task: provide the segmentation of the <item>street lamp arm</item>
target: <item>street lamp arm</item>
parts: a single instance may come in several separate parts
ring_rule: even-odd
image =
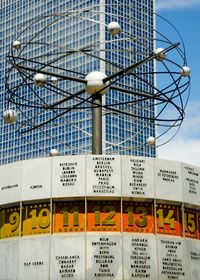
[[[132,70],[147,62],[152,60],[152,59],[156,58],[156,56],[160,53],[154,54],[156,53],[152,53],[151,55],[140,61],[129,66],[128,67],[121,70],[103,79],[103,83],[105,83],[112,80],[112,79],[117,77],[118,76],[126,74]],[[172,45],[173,46],[168,47],[161,51],[162,53],[166,53],[170,51],[175,48],[177,48],[180,44],[179,42]]]
[[[113,90],[125,93],[131,94],[136,96],[143,97],[149,99],[160,100],[158,101],[166,102],[167,99],[165,98],[160,97],[154,94],[154,95],[147,94],[138,92],[124,88],[116,86],[112,86],[108,87],[112,90]]]
[[[50,76],[53,77],[51,76],[61,79],[66,80],[70,80],[72,81],[86,84],[88,82],[84,79],[83,79],[71,76],[61,75],[63,74],[54,73],[44,70],[35,69],[30,67],[25,66],[13,63],[13,67],[20,70],[24,70],[34,72],[34,73],[38,73]]]

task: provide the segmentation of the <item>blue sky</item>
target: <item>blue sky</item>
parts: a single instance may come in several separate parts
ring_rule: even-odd
[[[186,111],[186,117],[178,135],[169,143],[158,150],[158,157],[166,159],[169,159],[181,161],[200,166],[200,67],[199,69],[200,63],[200,0],[157,0],[157,13],[168,19],[168,20],[174,24],[179,31],[183,39],[185,44],[188,62],[188,65],[191,69],[191,93],[189,102]]]

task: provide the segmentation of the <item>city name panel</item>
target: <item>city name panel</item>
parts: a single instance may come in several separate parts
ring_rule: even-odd
[[[156,280],[200,280],[200,168],[183,163],[158,159],[128,156],[116,156],[110,155],[90,156],[61,156],[23,161],[7,165],[0,166],[0,276],[1,280],[13,279],[46,280],[44,279],[111,280],[147,279]]]

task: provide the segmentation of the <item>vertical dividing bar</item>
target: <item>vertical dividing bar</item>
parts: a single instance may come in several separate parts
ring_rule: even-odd
[[[94,94],[92,97],[93,106],[92,111],[92,154],[97,154],[101,155],[102,153],[102,106],[102,95],[100,94]]]

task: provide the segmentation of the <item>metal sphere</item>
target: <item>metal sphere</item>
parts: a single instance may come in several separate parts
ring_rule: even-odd
[[[58,150],[56,149],[52,149],[49,153],[49,155],[53,157],[54,156],[59,156],[60,154]]]
[[[165,50],[162,48],[157,48],[154,52],[154,54],[157,56],[155,57],[157,61],[162,61],[166,59],[167,58],[167,54],[163,52]]]
[[[146,143],[149,145],[155,145],[155,138],[151,136],[149,138],[148,136]]]
[[[87,93],[90,95],[94,95],[92,94],[98,93],[102,95],[103,95],[108,92],[108,87],[105,89],[102,88],[104,88],[106,85],[107,84],[103,82],[103,79],[107,77],[103,72],[98,71],[94,71],[90,73],[85,77],[86,82],[87,80],[86,88],[85,86]],[[102,89],[103,89],[104,90],[100,90]]]
[[[46,82],[46,78],[44,74],[39,73],[35,75],[33,79],[36,86],[43,87],[44,86]]]
[[[15,41],[14,41],[12,45],[14,47],[12,48],[19,49],[21,48],[21,43],[17,40]]]
[[[51,77],[51,80],[52,84],[56,84],[58,80],[57,77]]]
[[[120,33],[121,32],[121,28],[119,24],[116,22],[112,22],[110,23],[109,23],[107,27],[110,34],[112,35],[116,35]]]
[[[15,123],[17,119],[17,114],[15,110],[9,109],[5,111],[4,110],[3,117],[5,122],[8,123]]]
[[[191,71],[189,67],[187,66],[183,66],[181,69],[181,76],[186,77],[188,77],[190,75]]]

